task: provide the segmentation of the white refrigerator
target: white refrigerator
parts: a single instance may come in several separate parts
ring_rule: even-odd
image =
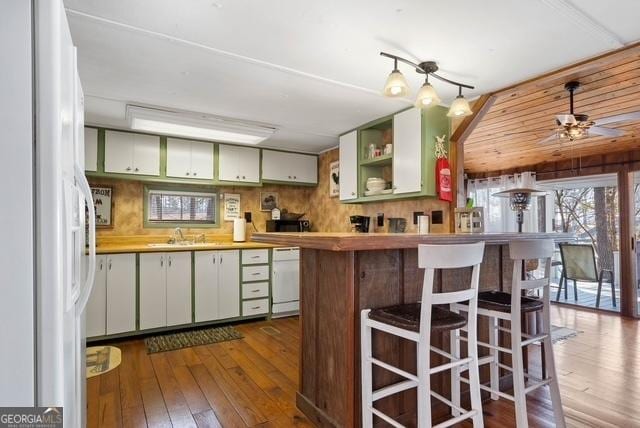
[[[4,131],[0,139],[0,196],[0,225],[3,229],[0,245],[0,344],[0,406],[63,406],[64,426],[77,427],[85,425],[85,405],[84,310],[92,288],[95,263],[95,223],[91,193],[84,174],[84,118],[83,95],[77,71],[76,54],[61,0],[3,0],[0,9],[0,44],[3,55],[0,83],[0,125]]]

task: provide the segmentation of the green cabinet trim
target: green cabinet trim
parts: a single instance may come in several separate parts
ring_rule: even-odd
[[[167,136],[136,131],[92,126],[85,126],[88,128],[97,129],[98,133],[97,162],[97,171],[84,171],[87,177],[99,179],[103,178],[108,179],[129,180],[153,183],[169,183],[190,185],[237,187],[262,187],[263,183],[262,176],[262,150],[271,150],[289,153],[301,154],[319,157],[315,154],[259,147],[253,147],[260,151],[259,166],[259,182],[247,182],[225,181],[219,179],[219,144],[242,147],[250,147],[252,146],[222,142],[202,140],[187,137],[188,140],[208,143],[213,145],[214,149],[213,167],[214,171],[213,179],[195,179],[171,177],[167,177],[166,173],[167,159]],[[105,151],[106,131],[113,131],[136,134],[155,136],[160,138],[160,155],[159,176],[105,172]],[[281,182],[264,179],[264,183],[297,186],[317,186],[317,183],[297,182]]]
[[[447,108],[440,106],[421,111],[421,131],[422,143],[420,156],[421,164],[422,189],[418,192],[395,194],[395,193],[364,196],[366,179],[370,176],[381,176],[383,168],[393,169],[393,154],[380,156],[374,159],[365,159],[363,155],[365,151],[365,142],[362,137],[362,131],[369,129],[381,129],[381,125],[391,122],[391,131],[393,128],[393,119],[396,114],[401,113],[411,108],[404,109],[398,112],[367,123],[355,129],[358,133],[357,138],[357,177],[358,195],[357,199],[342,200],[341,203],[349,204],[396,200],[401,200],[436,197],[435,184],[435,136],[446,135],[447,140],[450,135],[450,119],[446,116]]]
[[[162,327],[140,330],[140,253],[135,253],[135,291],[135,330],[116,334],[99,336],[87,337],[87,341],[92,343],[102,341],[143,335],[181,330],[197,327],[211,326],[219,324],[226,324],[237,321],[241,321],[255,319],[270,319],[271,315],[272,295],[272,250],[268,248],[268,263],[252,264],[242,264],[242,252],[247,250],[238,250],[240,255],[238,265],[240,281],[238,285],[240,289],[239,310],[240,316],[216,320],[199,322],[195,322],[195,255],[196,251],[190,251],[191,259],[191,323],[185,324]],[[242,293],[243,293],[242,266],[268,266],[269,274],[267,280],[257,281],[252,282],[268,282],[268,296],[259,298],[244,299]],[[246,316],[242,314],[242,303],[245,301],[262,300],[268,299],[268,312],[266,313]]]

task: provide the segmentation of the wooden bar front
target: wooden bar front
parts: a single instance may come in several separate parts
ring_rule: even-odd
[[[358,242],[363,236],[352,237],[343,234],[330,245],[328,240],[313,240],[313,232],[303,236],[296,234],[254,234],[255,241],[301,246],[300,279],[300,303],[301,344],[300,383],[297,398],[297,407],[319,426],[336,427],[360,427],[360,310],[419,301],[421,297],[422,283],[424,273],[417,265],[417,245],[407,248],[384,248],[402,245],[392,236],[370,236],[365,245]],[[492,236],[493,240],[488,240],[480,277],[481,290],[510,290],[512,265],[508,257],[507,239]],[[373,352],[377,358],[415,373],[415,344],[378,332],[373,333]],[[376,402],[376,407],[408,426],[415,426],[416,404],[415,390],[410,390]],[[470,269],[440,271],[436,279],[436,289],[450,291],[466,287],[470,280]],[[432,376],[432,388],[445,396],[449,396],[449,371]],[[390,372],[374,368],[374,389],[395,382],[400,379]],[[487,235],[448,235],[450,241],[469,242],[482,240]],[[516,234],[515,239],[537,238],[551,236],[560,240],[568,240],[570,236],[553,234]],[[448,350],[449,333],[432,337],[433,344]],[[448,408],[435,406],[433,410],[434,417],[446,416]],[[486,338],[485,324],[480,322],[480,338]],[[432,356],[432,365],[444,362],[437,356]],[[481,373],[482,381],[487,380],[487,373],[485,369]],[[423,236],[420,241],[427,243],[432,240]],[[405,242],[416,238],[408,237]]]

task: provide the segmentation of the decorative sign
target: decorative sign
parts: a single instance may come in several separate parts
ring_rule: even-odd
[[[231,221],[236,218],[241,218],[240,211],[240,194],[228,194],[224,193],[224,221]]]
[[[113,191],[111,187],[91,187],[92,196],[95,209],[95,222],[97,227],[112,227],[112,201]]]
[[[339,161],[335,161],[330,163],[329,170],[330,168],[329,175],[329,197],[335,197],[339,196],[340,192],[339,181],[340,177],[339,176]]]

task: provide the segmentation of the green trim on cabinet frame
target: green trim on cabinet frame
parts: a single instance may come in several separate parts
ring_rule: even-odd
[[[421,129],[422,141],[421,160],[422,190],[417,192],[398,194],[390,194],[367,196],[361,196],[364,192],[364,183],[366,179],[363,169],[375,167],[381,168],[385,165],[378,165],[375,161],[372,165],[365,162],[361,164],[360,157],[362,149],[361,131],[392,119],[397,114],[407,110],[411,107],[368,123],[356,129],[358,133],[357,138],[358,161],[357,170],[358,198],[340,201],[345,204],[357,204],[382,201],[389,201],[436,197],[435,186],[435,136],[446,134],[448,140],[450,133],[450,119],[446,116],[447,108],[440,106],[436,106],[421,112]],[[394,163],[391,159],[391,168]]]
[[[135,283],[136,288],[135,295],[136,301],[136,305],[135,312],[136,310],[135,323],[135,330],[138,331],[140,330],[140,253],[135,253],[136,276]]]
[[[191,250],[191,320],[192,324],[195,323],[195,252]]]
[[[206,186],[243,187],[263,187],[262,172],[262,150],[271,150],[312,156],[316,157],[319,164],[319,155],[304,152],[292,151],[264,147],[255,147],[239,144],[181,137],[176,138],[213,144],[214,148],[213,169],[213,179],[199,179],[166,177],[167,149],[167,138],[174,138],[168,136],[124,129],[109,128],[87,125],[87,128],[98,129],[98,160],[97,171],[85,171],[86,176],[92,178],[118,179],[154,183],[168,183]],[[160,163],[158,176],[105,172],[105,155],[106,131],[113,131],[154,136],[160,138]],[[259,150],[259,180],[255,182],[223,181],[219,179],[219,144],[241,147],[251,147]],[[319,183],[297,182],[283,182],[264,180],[264,183],[300,186],[317,186]],[[317,179],[319,174],[318,170]]]
[[[143,185],[143,228],[173,228],[177,227],[186,228],[221,228],[223,220],[223,208],[224,202],[222,198],[223,193],[209,187],[198,186],[186,187],[182,184],[171,183],[167,183],[161,186]],[[149,222],[147,219],[148,209],[148,195],[150,190],[171,190],[189,192],[199,192],[215,194],[217,202],[215,223],[188,223],[164,221],[160,223]]]

